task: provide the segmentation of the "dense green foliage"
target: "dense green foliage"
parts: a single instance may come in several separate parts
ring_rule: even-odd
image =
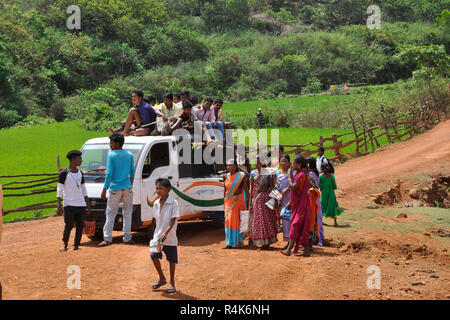
[[[0,128],[10,126],[30,115],[50,116],[59,121],[67,117],[71,119],[85,119],[87,114],[92,115],[85,124],[85,128],[98,129],[117,122],[130,106],[130,91],[137,86],[160,99],[165,92],[186,89],[202,97],[207,95],[220,96],[229,101],[248,100],[279,97],[294,94],[315,93],[333,84],[361,82],[371,84],[390,83],[410,77],[415,70],[436,71],[417,62],[417,54],[432,51],[441,55],[438,75],[448,77],[449,34],[448,29],[450,0],[325,0],[321,1],[305,0],[295,1],[279,0],[63,0],[0,0]],[[377,3],[381,8],[382,29],[372,31],[366,27],[367,7]],[[66,10],[71,5],[78,5],[81,10],[81,30],[68,30],[65,23],[69,15]]]

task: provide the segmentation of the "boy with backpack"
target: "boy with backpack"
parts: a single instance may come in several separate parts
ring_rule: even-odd
[[[91,209],[85,185],[83,173],[76,168],[82,164],[82,153],[77,150],[71,150],[66,156],[70,162],[68,168],[63,169],[59,174],[57,190],[57,199],[58,203],[57,212],[58,217],[64,214],[65,227],[63,234],[63,245],[59,250],[60,252],[64,252],[68,250],[68,243],[71,230],[75,223],[76,231],[74,242],[74,250],[78,250],[82,235],[84,224],[86,209],[88,216],[91,212]],[[63,211],[61,204],[61,198],[63,197]]]
[[[329,169],[329,173],[334,174],[334,169],[331,163],[324,155],[324,149],[323,147],[319,147],[317,151],[318,157],[316,161],[316,167],[319,173],[319,174],[323,173],[323,168],[328,165],[330,167]]]

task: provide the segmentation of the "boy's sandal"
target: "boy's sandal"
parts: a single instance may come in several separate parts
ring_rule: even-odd
[[[159,280],[157,281],[153,284],[151,288],[153,289],[157,289],[166,284],[168,283],[166,281],[160,282]]]
[[[68,250],[68,246],[62,246],[59,250],[59,252],[64,252]]]
[[[174,286],[170,285],[169,285],[166,291],[168,293],[172,293],[176,292],[176,290]]]

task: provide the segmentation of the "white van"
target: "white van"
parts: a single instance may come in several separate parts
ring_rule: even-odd
[[[133,154],[135,163],[135,177],[133,185],[133,200],[132,231],[146,230],[151,236],[154,230],[153,215],[153,205],[157,198],[155,190],[155,179],[160,178],[168,178],[172,183],[171,196],[178,200],[180,211],[181,220],[187,220],[205,218],[224,221],[224,183],[221,173],[226,169],[225,152],[221,160],[209,165],[204,163],[198,164],[188,164],[180,163],[178,155],[181,151],[176,136],[146,136],[140,137],[126,136],[123,148]],[[79,169],[83,171],[87,190],[93,213],[89,219],[96,218],[96,232],[92,239],[102,239],[102,229],[106,219],[105,216],[106,202],[100,198],[105,179],[106,167],[110,141],[108,137],[88,140],[82,147],[83,162]],[[122,213],[120,208],[114,226],[114,230],[122,230]],[[190,148],[193,160],[194,148]]]

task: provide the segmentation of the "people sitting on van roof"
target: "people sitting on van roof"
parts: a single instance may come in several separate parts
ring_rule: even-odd
[[[223,119],[223,110],[222,112],[223,100],[220,98],[216,98],[218,99],[215,99],[213,106],[216,119],[216,121],[221,121],[226,129],[231,129],[232,127],[230,122],[224,122]]]
[[[137,89],[132,91],[132,101],[133,107],[129,111],[127,117],[125,121],[121,122],[121,127],[115,130],[108,128],[109,133],[116,133],[121,132],[125,136],[130,135],[130,127],[134,126],[135,130],[131,132],[132,135],[141,136],[147,135],[154,129],[155,125],[150,123],[155,122],[156,118],[156,113],[153,107],[143,100],[144,94],[142,90]]]
[[[198,104],[199,100],[197,96],[190,96],[189,91],[183,91],[178,94],[166,93],[161,104],[157,104],[155,96],[150,96],[144,97],[142,90],[135,89],[132,93],[132,100],[133,106],[129,111],[126,120],[121,123],[121,127],[115,130],[108,128],[109,133],[123,133],[124,136],[131,135],[141,136],[148,135],[171,135],[175,128],[184,127],[188,128],[191,133],[193,128],[185,123],[189,120],[184,112],[183,103],[188,102],[191,106],[190,115],[194,117],[202,126],[202,131],[207,133],[207,141],[212,140],[224,140],[224,127],[231,128],[231,123],[226,122],[224,126],[222,112],[223,100],[219,98],[214,100],[210,97],[205,98],[204,104]],[[213,129],[217,129],[220,133],[216,139]],[[180,117],[184,119],[181,124],[177,123]],[[177,105],[178,98],[180,99]]]
[[[225,136],[224,129],[222,121],[216,121],[215,113],[214,108],[212,105],[214,101],[211,97],[206,97],[203,104],[201,108],[195,110],[196,117],[203,122],[204,122],[209,132],[212,139],[216,140],[215,134],[213,128],[219,130],[221,136],[217,139],[223,141]]]
[[[173,96],[173,103],[177,105],[178,107],[182,108],[181,94],[179,93],[175,93]]]
[[[193,96],[189,98],[189,101],[192,103],[194,110],[202,108],[200,107],[202,106],[198,104],[199,100],[200,99],[196,96]]]
[[[170,135],[170,131],[171,127],[176,121],[181,111],[181,108],[173,102],[173,93],[166,93],[163,98],[163,103],[160,104],[157,109],[161,114],[161,119],[158,119],[157,128],[157,134],[166,135]]]
[[[185,91],[187,90],[183,91],[180,94],[181,101],[182,103],[190,100],[190,95],[189,91]],[[192,105],[195,106],[195,104]]]
[[[182,103],[182,111],[179,116],[176,122],[172,125],[171,130],[171,134],[177,129],[182,128],[186,130],[193,135],[196,126],[201,126],[202,136],[205,136],[207,144],[213,143],[213,139],[210,136],[205,124],[197,119],[195,115],[192,111],[193,107],[192,103],[190,101],[186,101]]]
[[[153,96],[146,96],[148,97],[144,98],[144,101],[150,105],[151,107],[155,108],[157,106],[156,102],[156,98]]]

